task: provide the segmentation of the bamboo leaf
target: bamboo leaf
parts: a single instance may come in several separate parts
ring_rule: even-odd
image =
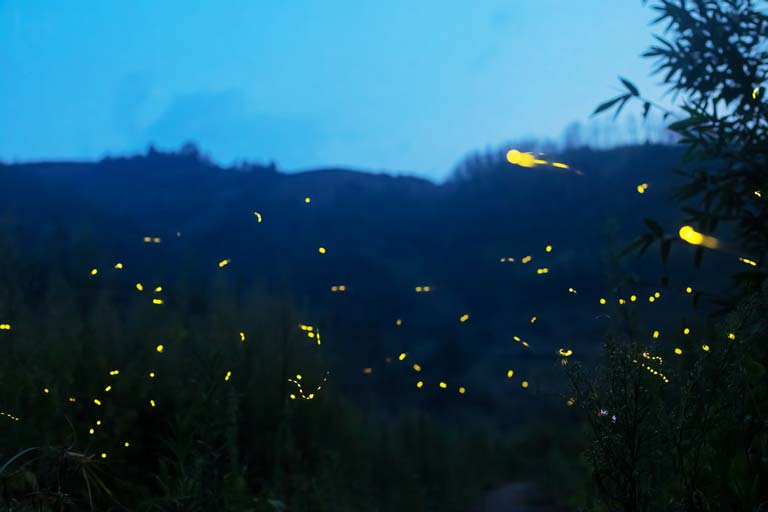
[[[663,238],[663,231],[660,225],[655,221],[645,217],[644,222],[653,233],[656,238]]]
[[[628,80],[622,77],[619,77],[620,80],[628,90],[632,96],[638,97],[639,96],[639,92],[636,86]]]
[[[614,106],[614,105],[620,101],[625,100],[630,96],[628,95],[622,95],[607,101],[599,105],[592,114],[592,116],[607,110]]]
[[[668,259],[671,247],[671,239],[668,238],[664,240],[660,243],[662,263],[666,263]]]

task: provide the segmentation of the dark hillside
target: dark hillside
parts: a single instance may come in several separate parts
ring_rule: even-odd
[[[587,355],[598,350],[604,325],[598,317],[615,307],[597,303],[604,296],[613,304],[622,294],[636,293],[647,308],[646,296],[659,288],[663,272],[655,254],[645,259],[635,285],[612,291],[620,272],[611,256],[639,233],[646,215],[675,226],[682,221],[669,195],[678,181],[671,171],[681,155],[675,147],[636,146],[603,151],[575,150],[557,157],[576,170],[515,167],[502,161],[471,167],[442,185],[421,179],[330,168],[287,175],[268,167],[220,168],[188,150],[178,154],[159,153],[88,163],[38,163],[0,166],[0,211],[18,236],[43,259],[51,257],[50,239],[78,248],[75,253],[62,249],[74,274],[125,262],[130,278],[164,283],[168,302],[174,301],[174,287],[223,286],[228,289],[288,297],[324,333],[325,349],[340,384],[362,398],[373,392],[415,401],[415,377],[395,360],[401,351],[424,366],[423,379],[463,382],[475,392],[466,401],[484,408],[504,393],[511,405],[521,398],[519,388],[499,388],[509,367],[531,382],[532,390],[547,393],[557,388],[558,348],[566,346]],[[672,262],[669,301],[687,299],[679,291],[689,277]],[[217,263],[226,258],[232,262],[217,275]],[[415,286],[431,286],[430,293],[415,293]],[[142,242],[145,236],[162,238],[159,244]],[[644,195],[636,191],[639,183],[650,184]],[[347,291],[333,293],[332,285],[345,285]],[[658,307],[654,315],[663,323],[664,310]],[[528,254],[534,259],[526,265],[520,260]],[[530,343],[525,348],[515,337]],[[470,321],[458,321],[466,313]]]

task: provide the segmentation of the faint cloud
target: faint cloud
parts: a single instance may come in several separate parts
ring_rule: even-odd
[[[239,90],[223,91],[204,91],[174,96],[162,114],[144,130],[144,139],[163,148],[175,148],[188,141],[196,141],[205,152],[209,152],[215,160],[227,163],[242,159],[251,159],[257,161],[268,161],[275,160],[284,167],[300,166],[310,162],[316,155],[321,137],[320,131],[313,120],[307,118],[275,115],[253,111],[245,95]]]
[[[489,24],[494,31],[500,32],[507,31],[512,26],[514,19],[514,14],[509,8],[501,8],[503,9],[498,9],[492,13],[489,19]]]
[[[153,102],[153,82],[147,73],[135,72],[126,75],[120,82],[115,93],[112,109],[112,114],[117,132],[131,139],[141,132],[150,120],[152,115],[156,116],[158,112],[147,112]]]

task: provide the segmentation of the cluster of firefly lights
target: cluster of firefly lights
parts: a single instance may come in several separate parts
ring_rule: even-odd
[[[507,161],[511,164],[527,168],[546,166],[579,172],[562,163],[539,158],[532,153],[512,149],[506,154]],[[689,226],[684,226],[679,231],[679,237],[687,243],[712,249],[717,249],[722,246],[716,238],[699,233]],[[661,357],[644,352],[640,361],[633,361],[666,383],[670,380],[654,366],[660,366],[664,363]],[[306,393],[302,384],[302,375],[297,373],[295,377],[287,380],[296,387],[296,393],[290,393],[290,399],[312,400],[322,388],[322,384],[318,385],[313,392]],[[299,324],[299,328],[318,345],[322,344],[319,330],[311,325]],[[561,348],[557,351],[563,365],[567,364],[568,358],[574,354],[572,349]],[[148,244],[161,244],[161,237],[144,236],[143,241]],[[429,285],[415,286],[415,293],[428,293],[432,291]],[[331,292],[344,292],[348,289],[345,284],[331,286]],[[88,431],[92,436],[102,424],[102,420],[98,420]],[[644,194],[649,187],[646,182],[637,186],[637,193]],[[14,421],[21,421],[18,417],[6,412],[0,412],[0,415]],[[744,257],[738,257],[741,262],[756,267],[756,262]],[[648,297],[648,301],[652,303],[662,296],[658,291]],[[513,263],[517,260],[513,257],[503,257],[498,260],[502,263]],[[223,259],[217,264],[220,269],[230,264],[231,259]],[[526,255],[520,260],[523,265],[532,261],[532,255]],[[423,370],[420,364],[415,363],[411,366],[414,372],[419,373]],[[458,318],[463,324],[469,320],[469,314],[465,313]],[[11,330],[11,325],[7,323],[0,323],[0,330]],[[545,274],[550,271],[547,267],[537,268],[537,274]],[[260,224],[264,220],[260,212],[252,212]],[[444,381],[438,381],[439,389],[447,389],[449,385]],[[161,343],[155,347],[156,352],[162,354],[165,348]],[[95,397],[92,403],[98,407],[102,405],[101,398]],[[163,299],[156,297],[152,299],[153,304],[162,305]],[[508,369],[505,376],[510,380],[514,375],[514,370]],[[223,379],[228,382],[232,377],[232,371],[227,371]],[[528,343],[515,336],[515,341],[528,348]],[[408,353],[402,352],[397,359],[402,362],[406,359]],[[123,262],[118,262],[113,267],[118,270],[125,268]],[[144,285],[139,282],[135,286],[140,293],[144,290]],[[363,369],[363,374],[373,374],[373,369],[369,367]],[[245,332],[239,332],[240,341],[244,343],[246,339]],[[525,389],[529,387],[529,382],[523,379],[520,386]],[[423,380],[418,380],[415,386],[420,389],[425,385]],[[462,395],[466,393],[466,387],[460,386],[457,391]],[[326,248],[321,246],[317,249],[320,254],[326,254]],[[633,294],[628,298],[629,302],[636,302],[637,296]],[[119,370],[113,370],[109,372],[112,377],[119,375]],[[98,268],[93,268],[90,272],[92,276],[98,275]],[[569,407],[574,404],[574,398],[569,398],[566,403]],[[403,320],[399,318],[394,323],[399,327],[403,325]],[[659,331],[655,330],[651,336],[655,339],[659,338]],[[151,398],[149,404],[153,409],[158,404]],[[154,293],[162,292],[162,286],[155,286]],[[109,385],[104,388],[104,393],[109,393],[113,387]],[[568,288],[568,294],[578,294],[574,288]],[[674,354],[682,355],[682,349],[674,348]],[[622,305],[627,303],[627,299],[619,298],[618,303]],[[311,198],[308,196],[303,199],[306,204],[311,204]],[[544,248],[547,253],[552,252],[552,246],[548,245]],[[735,333],[728,333],[728,339],[735,340]],[[709,345],[703,344],[701,350],[710,351]],[[603,305],[607,304],[606,298],[600,298],[599,303]],[[531,324],[536,323],[537,317],[533,315],[530,319]],[[689,335],[690,329],[686,327],[683,331],[683,335]],[[600,410],[598,415],[608,415],[607,411]],[[76,402],[76,397],[69,397],[68,402]],[[760,191],[754,191],[756,197],[762,197]],[[149,372],[149,378],[155,378],[155,372]],[[686,287],[686,293],[692,293],[691,287]],[[326,383],[328,371],[321,381]],[[44,393],[49,395],[50,389],[44,388]],[[107,458],[107,453],[101,453],[101,458]],[[129,447],[130,443],[125,441],[124,446]],[[755,89],[753,97],[757,94]]]
[[[657,356],[652,355],[647,352],[643,352],[641,355],[648,363],[634,359],[633,362],[635,364],[639,364],[643,368],[653,375],[658,377],[665,383],[669,383],[669,379],[660,371],[652,367],[651,364],[654,363],[658,364],[659,366],[663,365],[663,357],[656,355]]]

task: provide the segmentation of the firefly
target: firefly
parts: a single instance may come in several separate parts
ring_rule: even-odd
[[[690,226],[685,226],[681,227],[678,234],[680,238],[690,244],[703,246],[712,249],[717,249],[720,244],[716,238],[704,235],[696,231]]]

